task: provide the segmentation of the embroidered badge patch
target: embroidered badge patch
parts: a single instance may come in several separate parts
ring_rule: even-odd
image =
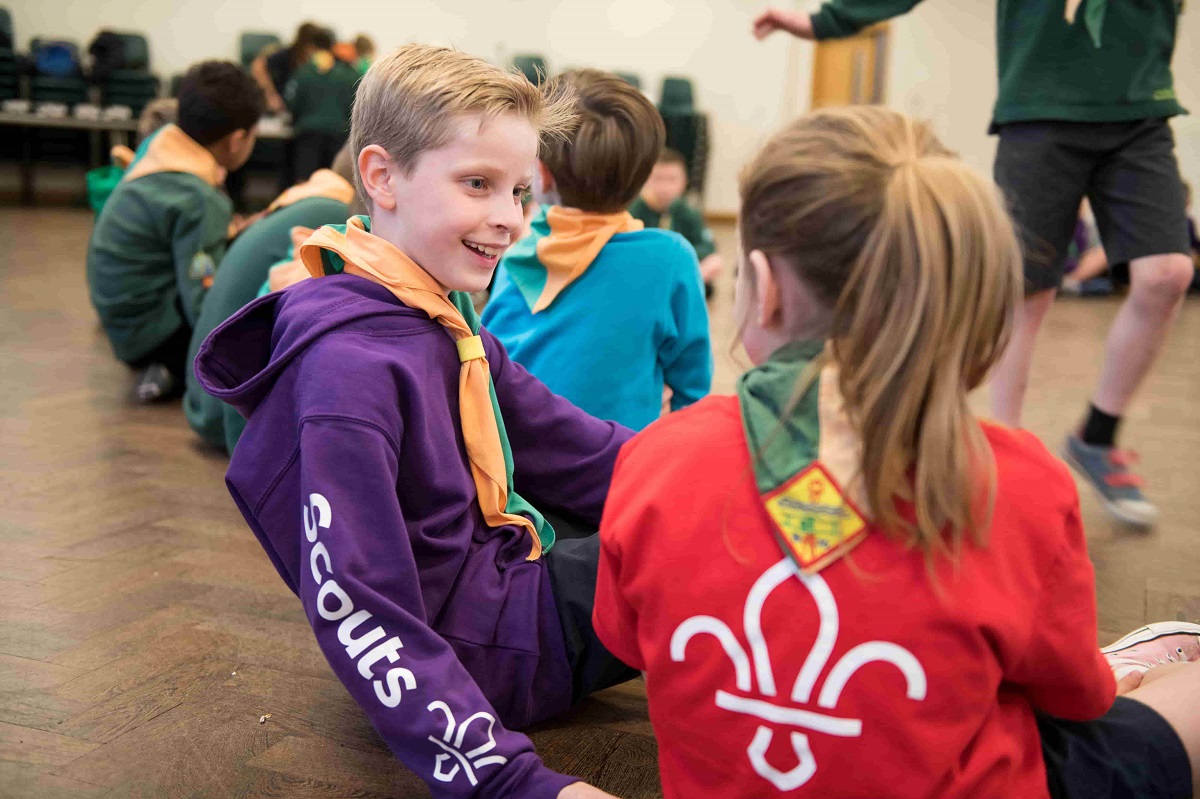
[[[868,529],[864,518],[821,464],[815,461],[790,480],[763,497],[764,504],[778,531],[784,550],[808,574],[816,573],[845,554],[865,538]]]
[[[213,258],[206,252],[202,251],[195,254],[189,265],[188,274],[191,279],[201,281],[210,281],[214,275],[216,270],[216,264]]]

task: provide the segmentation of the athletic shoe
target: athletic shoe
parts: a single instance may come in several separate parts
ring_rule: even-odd
[[[178,388],[178,383],[169,370],[162,364],[154,363],[147,367],[140,375],[134,389],[134,395],[137,402],[144,404],[154,403],[171,398]]]
[[[1137,461],[1137,455],[1131,451],[1086,444],[1078,435],[1069,435],[1066,440],[1062,453],[1064,460],[1082,476],[1100,496],[1110,513],[1126,523],[1141,526],[1152,526],[1158,519],[1158,509],[1146,499],[1141,490],[1142,480],[1127,469]]]
[[[1157,622],[1142,627],[1128,634],[1112,644],[1101,649],[1114,673],[1115,678],[1119,681],[1131,673],[1148,671],[1152,667],[1172,662],[1189,662],[1200,660],[1200,625],[1184,622]]]

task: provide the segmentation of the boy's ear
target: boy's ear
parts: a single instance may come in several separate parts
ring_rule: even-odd
[[[539,188],[545,192],[556,191],[556,184],[553,175],[547,166],[539,159],[536,163],[537,174],[539,181]]]
[[[783,324],[782,301],[779,283],[767,257],[761,250],[752,250],[747,257],[748,265],[754,272],[756,290],[755,305],[751,310],[757,317],[758,326],[765,330],[779,329]]]
[[[392,162],[385,149],[378,145],[368,145],[358,155],[357,163],[363,189],[370,198],[375,207],[390,211],[396,208],[397,203],[392,182]]]

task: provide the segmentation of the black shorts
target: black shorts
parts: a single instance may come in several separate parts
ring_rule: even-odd
[[[1088,722],[1071,722],[1045,716],[1038,719],[1051,799],[1190,799],[1192,795],[1191,767],[1186,750],[1173,728],[1151,707],[1126,697],[1117,697],[1111,709],[1099,719]]]
[[[598,532],[578,538],[584,530],[579,526],[547,514],[559,536],[546,558],[563,634],[565,646],[573,677],[572,704],[578,703],[591,694],[638,677],[639,672],[618,659],[607,650],[596,635],[592,622],[600,547]]]
[[[1012,123],[1001,126],[993,176],[1005,195],[1022,240],[1025,257],[1026,292],[1032,293],[1058,287],[1082,198],[1089,198],[1109,263],[1120,263],[1151,255],[1189,251],[1185,193],[1174,152],[1176,145],[1167,119],[1149,119],[1130,122],[1098,123],[1045,121]]]

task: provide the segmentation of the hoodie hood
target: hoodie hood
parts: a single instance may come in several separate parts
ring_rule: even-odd
[[[247,418],[266,396],[283,370],[315,341],[329,332],[347,327],[395,331],[399,327],[426,328],[438,326],[425,313],[404,306],[385,288],[353,275],[334,275],[318,280],[307,280],[284,291],[270,294],[253,301],[214,330],[201,345],[194,364],[195,375],[206,392],[232,406]]]

